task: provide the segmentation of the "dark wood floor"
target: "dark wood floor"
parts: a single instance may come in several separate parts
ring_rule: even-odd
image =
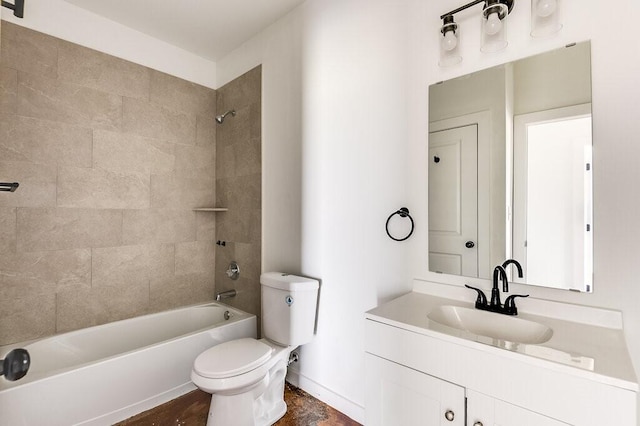
[[[148,411],[144,412],[117,424],[116,426],[202,426],[206,424],[211,395],[199,390],[195,390],[181,397]],[[286,383],[285,390],[285,399],[288,409],[284,417],[274,424],[277,426],[359,426],[359,424],[338,411],[330,407],[298,388]]]

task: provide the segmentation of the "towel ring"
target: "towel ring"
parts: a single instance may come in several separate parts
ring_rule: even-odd
[[[403,241],[408,239],[412,234],[414,230],[414,221],[409,213],[409,209],[405,207],[401,207],[400,209],[390,215],[387,220],[385,225],[387,234],[392,240],[397,241]],[[392,217],[396,214],[403,218],[408,217],[411,222],[411,229],[409,233],[403,238],[396,238],[391,235],[389,231],[389,223]]]

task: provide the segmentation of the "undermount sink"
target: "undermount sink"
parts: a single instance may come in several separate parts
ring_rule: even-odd
[[[540,344],[549,340],[553,334],[552,329],[541,323],[489,312],[457,306],[447,305],[441,305],[431,311],[427,316],[431,321],[460,330],[491,338],[525,344]]]

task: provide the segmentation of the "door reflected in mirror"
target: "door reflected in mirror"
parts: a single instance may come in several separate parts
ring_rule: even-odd
[[[508,258],[516,258],[524,268],[524,278],[513,280],[526,284],[591,292],[593,287],[592,278],[593,265],[591,97],[590,42],[584,42],[433,85],[429,89],[429,119],[430,123],[428,172],[429,214],[429,271],[490,279],[493,267]]]

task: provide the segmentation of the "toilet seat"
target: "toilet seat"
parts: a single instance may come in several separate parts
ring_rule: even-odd
[[[259,340],[249,338],[243,338],[222,343],[211,348],[200,354],[195,360],[193,369],[200,376],[211,379],[222,379],[240,375],[259,367],[271,358],[275,349]]]
[[[191,374],[191,379],[195,385],[206,392],[230,395],[241,393],[259,384],[276,364],[281,362],[286,364],[289,354],[294,347],[281,347],[263,339],[259,340],[248,338],[244,338],[219,344],[202,353],[196,358]],[[248,347],[248,351],[244,355],[239,354],[241,347]],[[215,378],[206,376],[216,375],[220,377]],[[230,371],[236,372],[231,376]]]

